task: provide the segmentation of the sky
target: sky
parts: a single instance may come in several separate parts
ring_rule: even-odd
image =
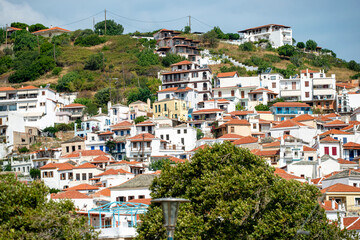
[[[112,19],[124,26],[125,33],[137,31],[151,31],[162,28],[181,30],[187,25],[190,14],[192,31],[199,31],[204,32],[208,31],[214,26],[218,26],[227,33],[272,23],[292,26],[293,36],[297,42],[301,41],[305,42],[309,39],[315,40],[321,47],[333,50],[340,59],[360,61],[360,0],[354,0],[259,0],[201,0],[184,0],[180,1],[162,0],[122,0],[60,0],[0,0],[0,27],[15,21],[29,23],[27,24],[41,23],[48,27],[57,26],[71,30],[92,28],[94,18],[96,22],[104,20],[104,10],[107,9],[107,19]]]

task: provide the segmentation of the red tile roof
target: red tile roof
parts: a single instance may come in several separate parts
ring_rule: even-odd
[[[242,136],[237,134],[233,134],[229,133],[230,134],[226,134],[218,138],[219,139],[238,139],[244,137]]]
[[[230,112],[229,114],[237,116],[242,116],[250,114],[254,114],[254,111],[232,111],[234,112]]]
[[[203,138],[199,140],[214,140],[214,138],[208,137],[203,137]]]
[[[76,186],[74,186],[63,190],[65,191],[69,191],[74,190],[78,191],[85,190],[97,190],[100,188],[87,184],[80,184]]]
[[[222,73],[218,73],[217,77],[220,78],[234,77],[237,73],[236,71],[232,72],[228,72]]]
[[[345,132],[340,130],[334,129],[330,129],[332,130],[329,130],[319,135],[321,136],[325,136],[333,134],[338,135],[349,135],[353,133]]]
[[[71,32],[72,31],[62,28],[58,27],[54,27],[52,28],[39,30],[39,31],[32,32],[33,34],[36,33],[44,32],[49,31],[58,30],[67,32]]]
[[[192,62],[185,60],[180,62],[170,65],[173,66],[185,65],[192,64]]]
[[[308,73],[317,73],[320,71],[309,70],[302,70],[301,73],[306,73],[308,71]]]
[[[79,107],[84,108],[87,106],[80,104],[76,103],[72,103],[72,104],[67,105],[62,108],[81,108]]]
[[[258,142],[258,138],[257,138],[250,136],[246,136],[234,141],[233,144],[236,145],[248,144],[252,143],[256,143]]]
[[[141,162],[133,161],[129,161],[124,160],[117,162],[110,165],[117,165],[126,164],[130,165],[137,164],[141,164]]]
[[[100,150],[80,150],[73,152],[69,154],[62,156],[62,158],[76,158],[80,157],[80,152],[81,154],[81,156],[94,156],[107,155],[106,153]]]
[[[135,125],[137,126],[151,126],[156,124],[150,121],[143,121],[145,122],[141,122],[137,124]]]
[[[344,217],[343,219],[343,223],[346,229],[349,230],[360,230],[360,217]]]
[[[304,178],[293,175],[288,173],[284,170],[279,168],[275,168],[275,170],[274,174],[282,178],[287,180],[296,179],[304,179]]]
[[[274,141],[274,142],[263,144],[263,148],[271,148],[275,147],[279,148],[280,146],[280,141]]]
[[[103,197],[101,196],[110,197],[111,195],[111,193],[110,188],[106,188],[104,189],[103,189],[99,191],[98,191],[90,196],[94,197]]]
[[[291,119],[289,120],[284,121],[277,125],[272,127],[273,128],[285,128],[297,126],[306,126],[306,125],[299,122],[295,121]]]
[[[346,149],[360,149],[360,144],[352,142],[347,142],[349,143],[343,144],[343,148]]]
[[[111,168],[109,169],[104,172],[100,174],[96,175],[96,177],[111,175],[115,175],[128,174],[132,174],[132,173],[122,169],[113,169]]]
[[[93,159],[93,161],[109,161],[110,159],[111,158],[105,155],[100,155],[102,156],[99,156]]]
[[[264,150],[254,149],[252,150],[253,154],[254,154],[258,156],[279,156],[280,152],[279,148],[278,150]]]
[[[241,119],[231,119],[231,120],[223,124],[228,125],[241,125],[250,126],[250,124],[247,120]]]
[[[356,164],[357,166],[357,162],[350,161],[340,158],[337,159],[339,164]]]
[[[111,131],[107,131],[105,132],[100,133],[97,135],[112,135],[115,133]]]
[[[311,107],[308,104],[299,102],[278,102],[273,105],[275,107]]]
[[[198,147],[193,149],[194,150],[188,151],[190,152],[194,152],[200,149],[204,149],[208,147],[210,148],[212,147],[206,144],[204,144]]]
[[[300,115],[292,119],[293,120],[299,122],[312,120],[316,119],[312,116],[307,114],[302,114],[304,115]]]
[[[79,191],[73,190],[67,190],[69,191],[61,192],[60,192],[56,194],[51,194],[51,199],[91,199],[91,197],[86,195],[86,194],[78,192]]]
[[[127,126],[125,127],[129,126],[133,126],[131,125],[133,124],[128,121],[123,121],[114,125],[109,126],[112,127],[120,127]]]
[[[303,151],[306,152],[314,152],[318,151],[315,149],[304,145],[303,147]]]
[[[333,118],[341,116],[340,115],[335,113],[332,113],[325,115],[325,117],[329,118]]]
[[[74,166],[68,163],[49,163],[39,168],[42,170],[49,169],[58,169],[58,171],[69,170],[73,169],[74,167]]]
[[[337,125],[349,125],[344,122],[340,120],[334,120],[325,124],[324,125],[324,126]]]
[[[92,168],[96,168],[98,167],[88,162],[86,163],[85,163],[76,167],[73,168],[76,169],[85,169]]]
[[[266,92],[276,94],[278,93],[276,93],[271,90],[264,88],[259,88],[254,90],[253,90],[248,93],[248,94],[252,94]]]
[[[15,88],[11,87],[0,87],[0,91],[10,91],[17,90]]]
[[[320,203],[320,206],[326,211],[332,211],[338,209],[338,203],[335,202],[335,209],[332,208],[332,201],[330,200],[326,200],[322,203]]]
[[[326,188],[325,188],[320,191],[323,193],[340,192],[360,192],[360,188],[351,186],[345,184],[339,183],[338,183]]]
[[[203,110],[194,111],[193,114],[197,114],[208,113],[223,112],[225,110],[219,109],[201,109]]]
[[[39,89],[39,88],[32,86],[27,86],[19,88],[16,90],[26,90],[35,89]]]
[[[244,32],[252,30],[261,29],[259,28],[264,28],[272,26],[277,26],[286,28],[290,28],[291,27],[287,26],[276,24],[266,24],[268,25],[264,25],[260,26],[247,29],[239,31],[237,32]]]
[[[155,138],[155,136],[149,133],[142,133],[144,134],[139,134],[129,138],[127,138],[131,141],[143,141],[141,140],[147,141],[151,140]]]
[[[326,137],[320,140],[320,142],[339,142],[339,140],[337,140],[329,136]]]

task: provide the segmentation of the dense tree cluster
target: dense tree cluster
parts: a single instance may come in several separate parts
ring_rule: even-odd
[[[122,25],[117,23],[113,20],[107,20],[106,23],[106,35],[120,35],[123,33],[124,29]],[[101,21],[101,22],[96,23],[94,27],[95,27],[95,32],[101,35],[104,35],[105,33],[105,21]]]

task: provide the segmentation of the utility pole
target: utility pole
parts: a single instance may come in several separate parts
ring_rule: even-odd
[[[7,47],[7,36],[8,30],[7,32],[8,28],[8,25],[6,23],[6,31],[5,29],[6,33],[6,39],[5,37],[6,43],[6,49]]]
[[[107,76],[107,77],[109,80],[109,100],[111,103],[111,78]]]
[[[189,14],[189,29],[190,27],[189,33],[191,33],[191,16]]]
[[[54,43],[53,48],[54,60],[56,63],[56,54],[55,49],[55,45]]]
[[[93,17],[93,30],[95,33],[95,26],[94,28],[95,24],[95,17]]]
[[[107,30],[106,21],[106,8],[105,10],[105,31],[104,35],[106,35],[106,28]]]
[[[40,49],[39,40],[39,36],[37,35],[38,49],[40,55]],[[55,42],[54,45],[55,47]]]

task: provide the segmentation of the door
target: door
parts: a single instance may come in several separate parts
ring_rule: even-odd
[[[292,82],[292,90],[295,90],[296,88],[296,82]]]

